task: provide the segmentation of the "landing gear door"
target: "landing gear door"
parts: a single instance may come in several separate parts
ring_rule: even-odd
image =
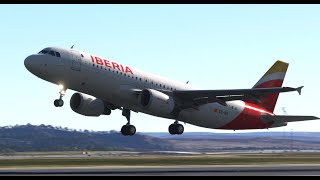
[[[75,51],[71,51],[72,57],[72,64],[71,69],[76,71],[80,71],[81,69],[81,57],[80,53]]]

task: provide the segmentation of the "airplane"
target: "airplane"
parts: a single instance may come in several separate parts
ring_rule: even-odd
[[[271,67],[252,88],[246,89],[228,89],[206,90],[193,87],[188,83],[183,83],[125,65],[112,60],[103,58],[86,52],[78,51],[72,48],[48,47],[40,51],[39,53],[28,56],[24,61],[25,68],[36,76],[44,80],[55,84],[59,86],[59,99],[54,100],[54,106],[59,107],[64,105],[63,97],[68,89],[76,91],[71,97],[70,102],[70,106],[73,111],[84,116],[91,116],[110,115],[112,110],[122,110],[122,114],[127,120],[127,124],[123,125],[120,132],[125,136],[133,136],[136,132],[136,128],[130,122],[131,111],[144,113],[150,115],[175,120],[168,128],[169,133],[173,135],[181,135],[184,131],[184,126],[178,122],[188,123],[200,127],[215,129],[238,130],[262,129],[286,126],[288,122],[320,119],[315,116],[300,116],[278,115],[273,113],[279,94],[279,93],[296,91],[301,95],[302,86],[295,88],[282,86],[286,73],[289,64],[280,60],[276,61]]]

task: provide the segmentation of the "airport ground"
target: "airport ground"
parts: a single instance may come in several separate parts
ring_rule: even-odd
[[[221,152],[197,154],[194,152],[177,152],[173,151],[155,152],[142,152],[120,151],[107,151],[85,152],[72,151],[70,152],[27,152],[17,153],[10,155],[4,155],[0,156],[0,168],[21,167],[67,167],[110,166],[163,166],[186,165],[257,165],[290,164],[320,164],[320,153],[316,152],[282,152],[276,153],[234,152]]]
[[[120,151],[72,152],[24,152],[11,154],[1,155],[0,160],[0,175],[55,175],[59,174],[68,175],[154,175],[278,175],[320,175],[320,152],[279,152],[275,153],[239,152],[224,152],[204,153],[198,154],[194,152],[190,153],[186,152],[142,152]]]

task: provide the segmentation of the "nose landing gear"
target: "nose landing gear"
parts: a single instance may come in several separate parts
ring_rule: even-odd
[[[66,90],[64,89],[63,85],[59,85],[59,91],[60,89],[59,93],[60,95],[59,99],[54,100],[54,103],[55,107],[62,107],[64,104],[64,100],[63,102],[62,98],[65,94]]]

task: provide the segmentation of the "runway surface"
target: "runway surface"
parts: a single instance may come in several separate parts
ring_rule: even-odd
[[[84,176],[95,176],[93,175],[102,176],[320,176],[320,165],[267,165],[265,166],[172,166],[140,167],[102,167],[64,168],[26,168],[28,169],[16,168],[0,169],[0,176],[27,176],[29,175],[34,176],[38,175],[45,176],[53,176],[58,175],[69,176],[67,175],[75,176],[79,175]]]

